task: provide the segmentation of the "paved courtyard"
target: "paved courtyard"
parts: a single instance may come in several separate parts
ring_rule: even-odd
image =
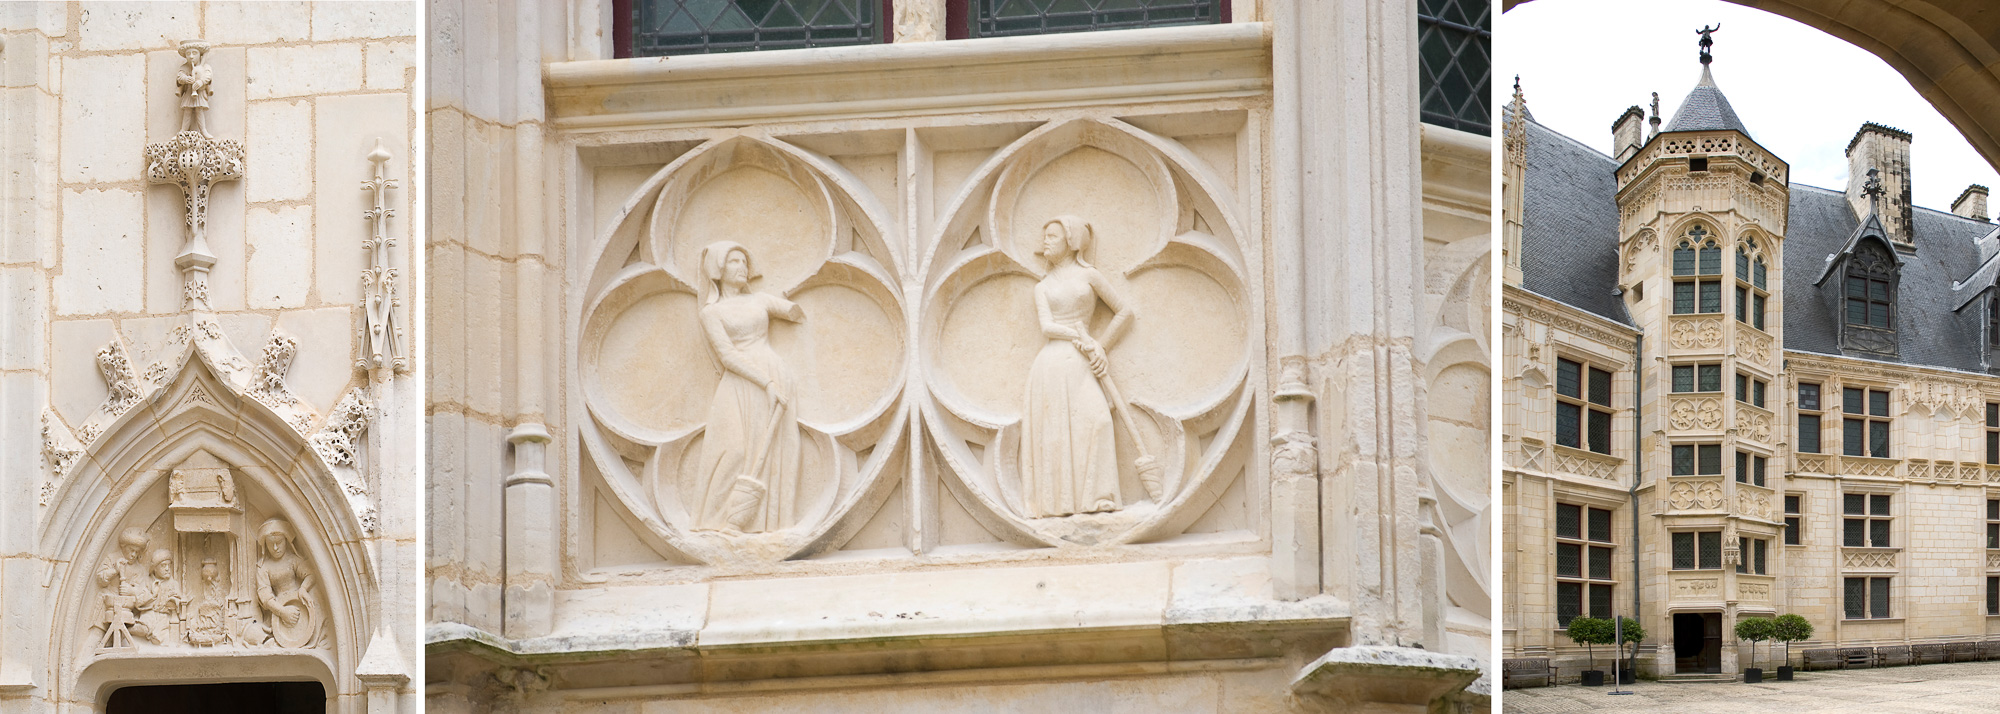
[[[1730,714],[1826,712],[1858,714],[2000,712],[2000,661],[1866,669],[1799,672],[1793,682],[1689,684],[1665,684],[1643,681],[1625,689],[1636,693],[1628,696],[1607,696],[1610,687],[1590,688],[1573,685],[1504,691],[1504,712],[1520,714],[1562,714],[1592,712],[1672,712],[1676,714]]]

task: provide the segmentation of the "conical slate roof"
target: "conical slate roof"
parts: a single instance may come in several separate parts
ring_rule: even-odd
[[[1747,136],[1750,134],[1712,78],[1709,68],[1705,63],[1699,83],[1685,99],[1663,132],[1719,130],[1735,130]]]

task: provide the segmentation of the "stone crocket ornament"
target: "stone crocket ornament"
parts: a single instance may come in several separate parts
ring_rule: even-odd
[[[210,45],[197,39],[180,43],[179,51],[186,64],[176,76],[182,114],[179,132],[169,140],[146,146],[147,177],[150,182],[177,185],[183,192],[186,215],[187,237],[174,262],[183,274],[183,309],[208,311],[209,307],[206,276],[216,260],[206,241],[206,215],[212,185],[243,177],[245,147],[238,141],[217,138],[209,134],[205,114],[209,107],[214,71],[203,61]]]

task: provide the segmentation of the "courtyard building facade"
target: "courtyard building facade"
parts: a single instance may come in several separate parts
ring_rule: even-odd
[[[1574,617],[1634,617],[1648,633],[1637,668],[1651,674],[1723,673],[1782,664],[1738,645],[1733,629],[1740,618],[1798,614],[1814,625],[1813,637],[1789,647],[1794,666],[1808,650],[1901,663],[1992,649],[2000,635],[2000,259],[2000,232],[1987,218],[1986,187],[1969,186],[1948,211],[1911,205],[1910,133],[1872,123],[1859,127],[1846,151],[1850,180],[1836,189],[1792,183],[1789,164],[1763,147],[1732,109],[1703,50],[1699,80],[1671,119],[1633,106],[1615,119],[1611,156],[1536,123],[1519,86],[1506,113],[1502,160],[1505,283],[1503,287],[1503,657],[1552,659],[1567,680],[1583,669],[1610,669],[1608,650],[1591,666],[1565,629]]]

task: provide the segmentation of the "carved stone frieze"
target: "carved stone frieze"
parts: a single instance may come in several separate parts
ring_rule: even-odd
[[[1842,461],[1842,470],[1849,475],[1877,477],[1890,477],[1895,475],[1897,462],[1884,459],[1871,459],[1860,457],[1845,457]]]
[[[1737,494],[1736,513],[1740,515],[1754,517],[1768,520],[1771,516],[1771,502],[1768,494],[1746,490],[1739,490]]]
[[[1764,443],[1771,443],[1772,431],[1772,416],[1753,407],[1738,405],[1738,434],[1751,440]]]
[[[1674,580],[1674,596],[1678,598],[1691,599],[1710,599],[1718,597],[1720,593],[1720,578],[1679,578]]]
[[[1741,583],[1739,589],[1740,600],[1748,602],[1765,603],[1771,601],[1771,585],[1763,583]]]
[[[1673,348],[1685,350],[1705,350],[1720,349],[1722,342],[1723,333],[1721,317],[1676,317],[1670,320],[1669,342]]]
[[[1720,480],[1711,480],[1684,481],[1674,481],[1668,491],[1667,503],[1670,509],[1678,511],[1695,510],[1720,510],[1724,503],[1723,491]]]
[[[1852,569],[1887,569],[1896,567],[1897,553],[1893,551],[1843,550],[1842,567]]]
[[[1758,364],[1767,365],[1771,363],[1773,344],[1772,338],[1768,336],[1750,329],[1739,330],[1739,354]]]
[[[1555,455],[1555,472],[1564,473],[1605,480],[1616,480],[1617,469],[1621,461],[1607,457],[1588,456],[1564,451],[1557,451]]]
[[[1633,342],[1634,336],[1602,328],[1558,311],[1527,303],[1510,296],[1503,300],[1503,309],[1524,319],[1548,325],[1553,329],[1563,330],[1617,349],[1625,349]],[[1539,360],[1531,356],[1531,360]]]
[[[1669,404],[1669,428],[1679,431],[1712,431],[1721,429],[1723,421],[1722,403],[1719,398],[1707,397],[1695,397],[1691,398],[1672,398]]]
[[[1811,456],[1801,455],[1797,457],[1798,471],[1802,473],[1810,473],[1823,474],[1828,473],[1827,466],[1827,458],[1822,456]]]

